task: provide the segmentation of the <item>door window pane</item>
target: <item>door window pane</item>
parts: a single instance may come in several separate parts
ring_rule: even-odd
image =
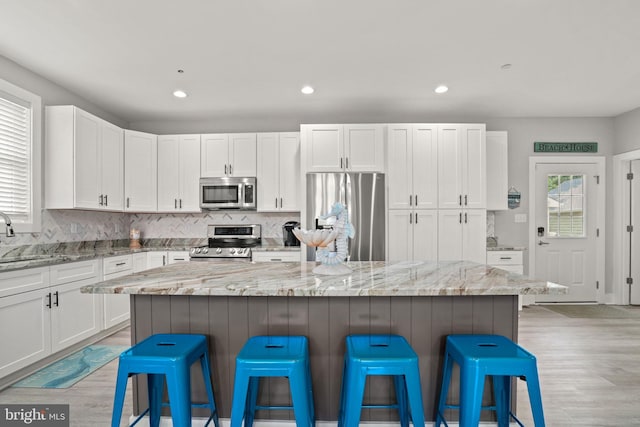
[[[548,236],[553,237],[586,237],[585,230],[585,224],[584,209],[585,205],[584,186],[585,180],[583,175],[559,174],[547,175],[548,198],[547,196],[547,218]]]

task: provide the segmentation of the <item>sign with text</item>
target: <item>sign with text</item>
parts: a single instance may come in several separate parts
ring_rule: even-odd
[[[551,153],[598,153],[598,142],[534,142],[534,152]]]
[[[69,427],[69,404],[4,404],[0,406],[0,426],[14,426]]]

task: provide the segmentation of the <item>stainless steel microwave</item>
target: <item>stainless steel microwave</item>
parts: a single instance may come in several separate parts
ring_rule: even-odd
[[[213,177],[211,178],[200,178],[200,208],[213,210],[220,209],[256,210],[256,177]]]

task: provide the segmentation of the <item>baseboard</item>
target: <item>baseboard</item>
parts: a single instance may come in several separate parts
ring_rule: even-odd
[[[295,420],[256,420],[253,425],[256,427],[295,427]],[[399,422],[360,422],[359,427],[398,427]],[[337,427],[337,422],[333,421],[318,421],[314,424],[318,427]],[[204,427],[206,422],[205,418],[193,418],[192,423],[192,427]],[[161,417],[160,427],[172,427],[172,422],[170,417]],[[144,417],[136,426],[145,427],[149,427],[148,417]],[[220,427],[230,427],[230,419],[220,419]],[[490,427],[497,426],[497,422],[481,422],[479,425],[483,427]],[[459,422],[448,422],[449,427],[459,427]],[[424,427],[434,427],[434,422],[426,422]],[[137,418],[131,415],[129,422],[132,423]],[[518,424],[512,422],[509,427],[518,427]],[[208,426],[213,427],[212,423]]]

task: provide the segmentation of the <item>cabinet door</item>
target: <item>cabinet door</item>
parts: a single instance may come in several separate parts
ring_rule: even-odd
[[[463,260],[462,241],[462,236],[463,230],[462,223],[463,219],[462,210],[438,210],[438,261]]]
[[[100,162],[101,188],[100,192],[103,196],[103,209],[113,211],[118,211],[123,210],[124,170],[124,159],[123,155],[124,137],[124,131],[120,128],[104,121],[102,123],[100,147]]]
[[[167,265],[167,252],[160,251],[147,252],[147,269],[150,269],[160,267]]]
[[[47,308],[49,288],[34,291],[21,293],[16,295],[0,298],[0,326],[0,342],[3,343],[0,353],[0,377],[4,376],[29,365],[49,355],[51,351],[50,318],[49,308]]]
[[[391,262],[413,260],[413,212],[410,210],[388,210],[388,250],[387,259]]]
[[[302,178],[300,175],[300,134],[297,132],[290,132],[286,133],[281,133],[279,137],[279,169],[280,211],[301,211],[301,206],[300,195]]]
[[[462,146],[460,142],[460,125],[440,125],[438,131],[438,207],[448,209],[454,208],[459,209],[463,205],[461,160],[462,156]]]
[[[205,134],[201,136],[201,177],[223,177],[227,175],[229,163],[229,140],[227,134]]]
[[[241,134],[229,134],[229,176],[242,177],[256,177],[256,167],[257,163],[256,156],[257,151],[256,142],[256,133],[245,133]]]
[[[332,172],[344,170],[344,154],[343,131],[342,125],[302,125],[301,130],[306,156],[307,172]]]
[[[200,135],[185,135],[180,137],[179,145],[180,149],[179,179],[180,187],[178,208],[182,212],[200,212],[199,199],[200,158]]]
[[[133,272],[136,273],[141,272],[147,270],[147,253],[145,252],[140,252],[142,253],[138,253],[132,254],[132,264]]]
[[[75,149],[75,207],[79,208],[98,209],[102,207],[99,204],[100,189],[99,186],[100,175],[99,164],[99,145],[101,128],[102,124],[100,119],[75,107],[75,133],[74,137]]]
[[[344,147],[345,169],[349,171],[358,172],[384,172],[384,150],[383,135],[384,127],[381,125],[344,125],[343,131],[344,135]]]
[[[487,182],[486,189],[487,193],[486,195],[487,201],[486,210],[508,210],[508,135],[506,131],[486,131],[486,178]]]
[[[417,210],[413,212],[413,261],[438,261],[438,210]]]
[[[414,125],[413,132],[413,139],[411,161],[411,165],[413,189],[413,205],[414,209],[434,209],[438,207],[438,130],[436,125]]]
[[[144,212],[153,212],[157,211],[157,138],[155,135],[133,131],[125,131],[125,211]]]
[[[486,207],[486,145],[485,125],[477,125],[462,125],[461,141],[462,147],[462,179],[464,207],[477,209]]]
[[[96,278],[87,280],[79,281],[57,286],[51,288],[52,297],[51,320],[51,337],[52,353],[61,350],[99,332],[102,327],[102,320],[101,306],[103,294],[81,293],[80,287],[98,282]]]
[[[104,303],[103,307],[104,321],[104,329],[107,329],[129,319],[130,313],[130,295],[126,294],[104,294],[103,299]],[[112,274],[104,275],[104,279],[105,281],[128,275],[133,273],[133,269],[132,268]]]
[[[261,133],[257,135],[257,187],[258,191],[257,198],[257,210],[265,212],[279,211],[280,185],[280,154],[279,133],[274,132],[272,133]]]
[[[180,181],[179,165],[180,157],[179,136],[175,135],[164,135],[158,137],[157,148],[157,152],[158,160],[157,164],[158,182],[158,211],[167,212],[174,212],[178,210],[178,200],[180,197]]]
[[[462,259],[485,264],[486,262],[486,211],[483,209],[468,209],[463,211],[463,237],[462,241],[463,255]]]
[[[387,166],[388,168],[388,197],[389,209],[410,209],[413,205],[413,190],[412,169],[413,165],[412,156],[412,142],[413,134],[411,125],[389,125],[388,132]]]

